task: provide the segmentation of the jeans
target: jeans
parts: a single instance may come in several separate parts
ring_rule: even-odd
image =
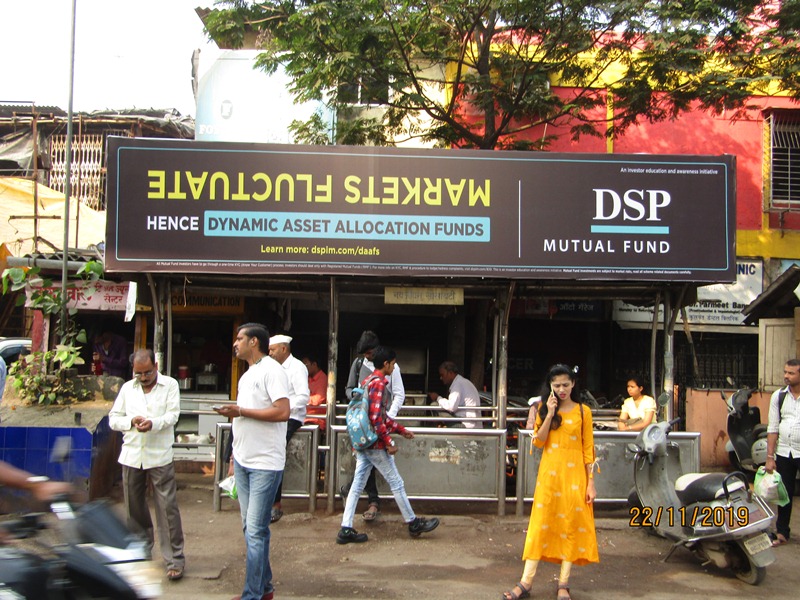
[[[260,600],[263,595],[273,591],[271,566],[269,560],[270,523],[271,509],[277,488],[282,479],[283,471],[271,471],[245,468],[234,460],[234,472],[246,546],[246,567],[245,586],[240,600]]]
[[[377,485],[376,476],[377,470],[371,467],[364,490],[367,494],[368,498],[368,503],[380,507],[380,499]],[[344,493],[348,495],[354,481],[352,480],[344,486]]]
[[[385,449],[375,450],[368,449],[356,452],[357,461],[352,485],[348,494],[341,527],[352,527],[355,512],[359,497],[364,488],[369,472],[373,467],[378,470],[387,482],[405,522],[410,522],[415,518],[415,514],[410,504],[404,488],[404,482],[397,469],[394,458]]]

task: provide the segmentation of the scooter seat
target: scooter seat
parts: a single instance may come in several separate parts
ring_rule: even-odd
[[[723,482],[728,475],[727,473],[690,473],[681,476],[676,480],[675,487],[676,494],[684,506],[700,502],[709,502],[724,496]],[[729,492],[744,488],[744,482],[737,478],[730,481],[728,488]]]

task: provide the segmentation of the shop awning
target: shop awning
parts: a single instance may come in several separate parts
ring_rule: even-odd
[[[15,256],[21,256],[43,252],[49,253],[62,250],[64,235],[64,195],[48,187],[23,178],[0,178],[0,243],[5,243],[10,252]],[[86,248],[103,242],[105,235],[105,211],[96,211],[73,199],[70,203],[69,242],[70,247]],[[35,233],[34,229],[34,220],[39,224]],[[34,205],[35,197],[38,204],[36,211]],[[39,238],[34,244],[34,234]]]

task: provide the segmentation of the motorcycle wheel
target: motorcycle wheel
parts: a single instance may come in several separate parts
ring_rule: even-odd
[[[731,544],[734,554],[734,564],[732,569],[736,577],[742,581],[750,585],[758,585],[763,582],[766,576],[766,567],[758,567],[753,563],[751,557],[736,543]]]

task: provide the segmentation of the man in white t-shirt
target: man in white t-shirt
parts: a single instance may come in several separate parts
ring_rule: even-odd
[[[265,326],[248,322],[239,328],[234,345],[234,355],[248,363],[249,368],[238,381],[237,405],[226,405],[215,409],[219,414],[232,419],[234,471],[246,545],[246,575],[243,593],[235,598],[242,600],[272,600],[274,591],[269,555],[270,523],[271,509],[278,486],[281,482],[285,463],[287,421],[290,415],[288,378],[279,363],[268,356],[269,333]]]
[[[428,394],[429,399],[438,403],[440,407],[460,418],[465,419],[460,425],[466,428],[483,428],[482,422],[478,420],[470,420],[481,417],[480,409],[480,398],[478,390],[472,382],[460,375],[454,362],[445,360],[439,367],[440,380],[449,387],[448,397],[444,397],[432,392]]]
[[[280,334],[271,337],[269,341],[269,356],[278,362],[286,373],[289,384],[290,418],[287,423],[286,443],[287,447],[294,434],[303,424],[305,418],[310,395],[308,380],[308,371],[304,363],[292,355],[290,345],[293,337]],[[277,522],[283,515],[281,504],[282,486],[279,485],[271,512],[271,523]]]

